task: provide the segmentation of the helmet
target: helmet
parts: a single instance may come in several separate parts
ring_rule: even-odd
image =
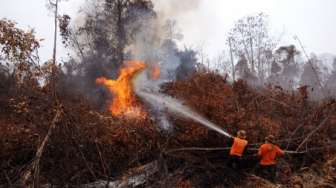
[[[267,141],[271,143],[274,143],[275,137],[273,135],[269,135],[264,139]]]
[[[237,137],[243,139],[247,138],[246,137],[246,131],[244,130],[239,130],[237,133]]]

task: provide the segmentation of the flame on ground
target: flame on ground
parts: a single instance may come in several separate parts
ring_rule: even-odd
[[[143,117],[146,115],[137,104],[134,94],[132,81],[136,74],[140,72],[146,68],[146,64],[141,61],[128,61],[123,68],[121,68],[118,79],[116,80],[111,80],[104,77],[96,78],[96,84],[103,85],[108,88],[113,95],[113,100],[109,107],[110,112],[115,116],[119,116],[124,115],[122,116],[139,117]]]

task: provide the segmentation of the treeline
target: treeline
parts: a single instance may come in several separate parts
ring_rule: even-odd
[[[180,49],[177,44],[184,36],[178,31],[178,25],[175,20],[167,20],[155,12],[153,2],[149,0],[105,0],[103,1],[89,1],[84,4],[84,9],[78,16],[81,22],[72,22],[72,18],[67,15],[59,15],[53,3],[51,9],[55,14],[59,26],[58,30],[64,45],[69,51],[67,61],[55,63],[52,58],[47,62],[41,62],[38,57],[39,42],[32,31],[26,32],[15,27],[15,23],[8,20],[1,20],[1,50],[1,76],[4,80],[3,84],[10,82],[10,78],[14,78],[13,74],[21,74],[25,79],[29,77],[34,78],[37,85],[42,86],[47,86],[54,72],[53,78],[58,80],[55,88],[60,95],[71,96],[78,94],[88,97],[96,107],[102,107],[105,100],[109,94],[100,87],[95,84],[95,79],[102,76],[114,79],[117,77],[119,68],[125,60],[138,59],[143,60],[150,65],[160,64],[162,76],[165,80],[185,79],[197,71],[216,71],[229,77],[229,80],[245,79],[249,84],[259,88],[269,85],[275,85],[289,91],[305,86],[309,88],[311,98],[316,99],[332,97],[336,90],[335,80],[336,76],[336,60],[327,64],[315,56],[309,57],[301,46],[301,42],[297,39],[299,46],[291,45],[279,47],[279,40],[275,40],[269,31],[268,18],[264,13],[245,17],[238,20],[229,33],[223,35],[227,41],[223,48],[228,48],[227,52],[211,60],[207,59],[205,54],[200,50],[189,48]],[[22,75],[22,69],[31,71]]]
[[[320,58],[313,54],[309,56],[303,47],[299,38],[295,37],[297,45],[290,44],[286,46],[279,46],[281,39],[277,39],[270,33],[269,26],[269,19],[267,15],[260,13],[260,14],[243,17],[237,21],[226,37],[227,45],[228,49],[225,54],[221,54],[212,61],[215,69],[230,76],[231,80],[244,79],[251,85],[258,87],[264,87],[268,85],[276,85],[288,91],[292,91],[300,87],[308,86],[310,95],[312,99],[318,99],[330,97],[335,97],[336,86],[334,85],[336,70],[336,57],[328,57],[330,60]]]

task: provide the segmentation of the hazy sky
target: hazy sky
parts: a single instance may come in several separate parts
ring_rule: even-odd
[[[231,28],[235,20],[243,16],[259,12],[263,12],[270,15],[272,30],[276,37],[285,32],[282,42],[283,44],[292,43],[296,44],[292,37],[294,35],[298,35],[308,52],[325,53],[332,53],[336,54],[336,0],[195,0],[200,2],[198,6],[193,6],[192,8],[174,15],[184,35],[184,42],[195,47],[203,46],[206,51],[211,57],[223,50],[227,31]],[[53,35],[52,17],[46,8],[46,0],[0,0],[0,18],[4,17],[15,20],[21,28],[35,28],[38,38],[44,38],[40,54],[43,61],[51,57],[52,49],[52,33]],[[85,0],[68,0],[70,1],[61,3],[61,10],[72,16],[76,15],[77,10]],[[160,0],[167,2],[179,2],[176,0]],[[171,8],[173,9],[180,5],[175,3]],[[65,50],[61,49],[60,55],[65,54]],[[188,0],[191,4],[193,0]]]

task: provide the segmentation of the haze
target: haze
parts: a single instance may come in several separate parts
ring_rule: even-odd
[[[259,12],[263,12],[270,16],[271,28],[276,38],[282,36],[282,44],[296,43],[293,39],[293,35],[298,35],[309,53],[313,52],[318,54],[325,53],[331,53],[336,54],[336,24],[333,23],[336,16],[336,0],[330,0],[252,0],[213,0],[209,1],[201,0],[199,2],[195,0],[193,6],[184,10],[180,8],[178,13],[170,15],[177,20],[179,27],[184,35],[182,43],[184,45],[204,48],[205,52],[211,57],[215,56],[221,51],[225,49],[225,39],[227,31],[231,28],[236,20],[243,16]],[[22,29],[34,28],[38,37],[45,39],[40,50],[40,54],[42,61],[50,59],[52,52],[52,48],[53,22],[51,14],[45,7],[46,0],[34,0],[32,1],[22,0],[3,1],[0,10],[0,17],[15,20]],[[60,8],[62,13],[66,13],[74,18],[81,4],[85,2],[84,0],[71,0],[67,2],[62,2]],[[59,50],[58,58],[66,57],[66,52],[63,48]],[[169,0],[164,3],[167,6],[176,6],[175,0]],[[161,9],[157,4],[156,9]]]

